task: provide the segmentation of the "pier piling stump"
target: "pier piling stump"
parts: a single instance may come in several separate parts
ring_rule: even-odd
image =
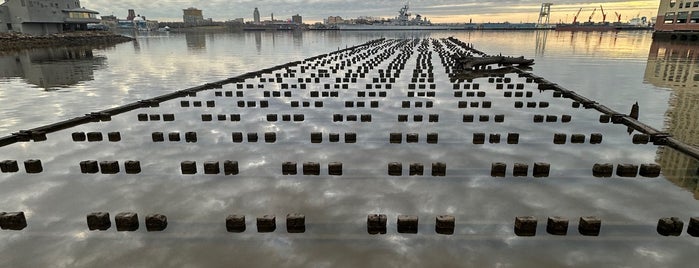
[[[173,142],[177,142],[181,141],[180,133],[178,132],[170,132],[169,134],[168,132],[168,137],[169,141]]]
[[[437,163],[433,163],[432,166],[432,176],[439,176],[441,177],[446,176],[446,163],[439,162]]]
[[[111,222],[109,213],[105,212],[96,212],[88,214],[86,218],[87,220],[88,229],[91,231],[97,230],[102,231],[108,230],[111,226]]]
[[[126,174],[137,174],[141,173],[141,169],[140,162],[138,161],[126,161],[125,164],[125,170]]]
[[[402,174],[402,164],[397,162],[392,162],[388,164],[388,175],[393,176],[401,176]]]
[[[390,143],[393,144],[398,144],[402,143],[402,133],[390,133],[389,138]]]
[[[207,174],[219,174],[220,172],[220,163],[217,161],[208,161],[204,162],[204,173]]]
[[[95,174],[99,172],[99,165],[97,161],[91,160],[87,160],[85,161],[81,161],[80,164],[81,173],[86,174]]]
[[[108,136],[108,140],[111,142],[117,142],[121,141],[121,137],[120,132],[109,132],[107,136]]]
[[[153,132],[152,135],[152,141],[155,142],[164,142],[164,133],[162,132]]]
[[[103,140],[103,136],[101,132],[91,132],[87,133],[87,138],[88,142],[98,142]]]
[[[572,116],[570,115],[562,115],[561,118],[561,122],[564,123],[568,123],[572,121]]]
[[[523,237],[534,236],[536,235],[537,221],[536,217],[528,216],[515,217],[514,231],[515,235]]]
[[[163,231],[167,228],[168,224],[167,218],[165,215],[159,214],[152,214],[146,216],[145,219],[146,228],[148,232],[159,231]]]
[[[315,162],[307,162],[303,164],[303,175],[310,175],[319,176],[320,174],[320,164]]]
[[[581,235],[586,236],[599,236],[600,231],[601,227],[601,221],[602,220],[597,217],[592,216],[589,216],[585,217],[581,217],[579,221],[579,223],[578,230]]]
[[[0,163],[0,172],[5,173],[14,173],[19,171],[19,169],[18,162],[14,160],[6,160],[1,162]]]
[[[228,176],[231,175],[238,175],[239,173],[239,166],[237,161],[226,160],[225,162],[224,160],[224,175]]]
[[[181,170],[183,175],[192,175],[197,173],[196,161],[184,161],[182,162],[181,163]]]
[[[509,133],[507,139],[507,143],[510,144],[518,144],[519,142],[519,137],[520,137],[519,133]]]
[[[338,133],[330,133],[329,136],[329,142],[336,143],[340,141],[340,134]]]
[[[485,143],[485,137],[486,137],[485,133],[474,133],[473,136],[473,144],[481,145]]]
[[[600,133],[592,133],[590,137],[590,144],[601,144],[603,139],[603,135]]]
[[[499,134],[490,134],[489,137],[489,143],[492,144],[499,144],[501,140],[501,135]]]
[[[663,218],[659,219],[657,227],[657,231],[659,235],[666,236],[678,236],[682,233],[684,225],[683,221],[676,217],[669,218]]]
[[[24,161],[25,171],[30,174],[34,174],[43,172],[43,168],[41,160],[35,159],[32,159]]]
[[[593,165],[593,175],[594,177],[603,178],[607,178],[612,177],[613,173],[614,165],[610,163],[598,163]]]
[[[415,133],[408,133],[406,136],[406,142],[409,143],[418,143],[419,141],[419,134]]]
[[[138,216],[137,213],[129,212],[124,212],[117,214],[115,217],[115,221],[116,227],[118,232],[127,231],[132,232],[138,230],[139,226]]]
[[[397,232],[400,233],[407,233],[414,234],[418,233],[418,218],[417,216],[409,215],[399,215],[397,219]]]
[[[585,143],[586,137],[584,134],[575,134],[571,135],[571,143],[574,144],[581,144]]]
[[[568,219],[560,217],[549,217],[547,223],[547,233],[554,235],[565,236],[567,233],[569,223]]]
[[[352,132],[348,133],[345,133],[345,143],[352,144],[356,143],[357,141],[357,134]]]
[[[332,162],[328,164],[328,167],[329,175],[334,176],[342,176],[343,172],[343,164],[339,162]]]
[[[387,216],[384,214],[370,214],[367,218],[367,227],[368,233],[372,235],[381,234],[386,234],[387,232],[387,226],[386,228],[387,220]]]
[[[247,133],[247,141],[251,143],[255,143],[258,142],[258,134],[256,133]]]
[[[265,233],[274,232],[276,229],[276,217],[273,215],[263,215],[265,216],[259,217],[256,220],[257,225],[257,229],[259,233]]]
[[[505,163],[497,162],[499,163],[492,163],[491,168],[491,177],[505,177],[506,175],[507,164]]]
[[[640,176],[650,178],[656,178],[660,176],[661,168],[661,166],[656,164],[642,164],[640,167],[639,172]]]
[[[288,214],[286,219],[287,231],[289,233],[304,233],[306,229],[305,224],[305,215],[297,213],[291,213],[293,214]]]
[[[267,143],[275,143],[277,138],[275,132],[266,132],[264,135],[266,144]]]
[[[232,135],[232,141],[235,143],[242,143],[243,139],[243,133],[241,132],[233,132]]]
[[[567,140],[567,134],[561,133],[557,133],[555,134],[554,135],[554,141],[553,139],[554,144],[559,144],[557,145],[565,144]]]
[[[550,172],[550,165],[551,164],[547,163],[538,162],[534,164],[533,171],[533,176],[538,178],[543,177],[548,177]]]
[[[86,141],[86,134],[83,132],[75,132],[71,134],[72,140],[75,142],[82,142]]]
[[[528,165],[523,163],[515,163],[514,165],[513,172],[513,176],[516,177],[526,177],[528,174]]]
[[[536,123],[540,123],[544,122],[544,115],[534,115],[533,118],[533,122]]]
[[[689,222],[687,232],[690,236],[695,237],[699,237],[699,217],[692,217]]]
[[[436,224],[435,229],[436,233],[446,235],[450,235],[454,234],[455,224],[455,217],[450,215],[441,215],[436,217]]]
[[[101,161],[100,163],[99,161],[100,170],[102,174],[118,174],[120,171],[119,162],[117,161]]]
[[[622,177],[626,177],[630,178],[632,177],[636,177],[638,174],[639,167],[637,165],[629,164],[621,164],[617,165],[617,170],[616,172],[617,176]]]
[[[419,163],[414,163],[410,165],[409,170],[409,175],[412,176],[422,176],[424,173],[424,165]]]
[[[645,144],[649,143],[650,137],[649,135],[645,134],[635,134],[632,139],[633,144]]]
[[[188,143],[196,143],[198,141],[197,134],[196,132],[186,132],[185,135],[185,141]]]
[[[227,232],[240,233],[245,232],[246,228],[245,217],[244,215],[228,215],[226,219],[226,226]]]
[[[505,119],[505,115],[499,114],[500,115],[495,115],[494,117],[494,121],[497,123],[503,123]]]
[[[297,163],[295,162],[284,162],[282,165],[282,174],[285,175],[296,175],[297,173]]]
[[[438,134],[439,133],[428,133],[427,136],[427,143],[430,144],[438,144],[438,139],[439,141]]]
[[[312,133],[311,134],[311,143],[322,143],[322,132],[314,132]]]
[[[11,230],[18,231],[22,230],[27,227],[27,223],[26,218],[24,212],[0,212],[0,229],[5,230]]]

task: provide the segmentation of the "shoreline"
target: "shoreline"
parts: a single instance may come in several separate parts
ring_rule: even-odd
[[[0,33],[0,51],[14,51],[28,49],[54,47],[68,47],[92,45],[113,45],[121,43],[133,41],[134,38],[108,32],[97,32],[87,31],[85,32],[75,32],[55,34],[46,36],[34,36],[17,33]]]

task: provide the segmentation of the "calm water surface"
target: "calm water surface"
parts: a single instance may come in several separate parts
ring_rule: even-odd
[[[402,75],[379,108],[344,108],[345,101],[369,101],[377,98],[357,98],[353,88],[338,99],[324,98],[324,109],[289,107],[291,100],[316,101],[305,95],[270,99],[269,109],[236,108],[237,100],[263,100],[260,90],[246,91],[244,98],[219,98],[212,91],[182,100],[195,101],[217,100],[216,108],[181,108],[179,100],[113,117],[111,122],[86,125],[49,135],[48,142],[17,144],[0,149],[0,159],[42,159],[45,171],[42,175],[0,174],[0,211],[26,211],[30,226],[22,232],[0,231],[0,267],[186,266],[282,266],[325,267],[464,266],[533,267],[582,266],[674,267],[693,263],[699,240],[686,235],[666,239],[654,233],[658,218],[678,215],[686,222],[699,214],[698,162],[672,150],[649,145],[633,145],[624,126],[598,123],[599,112],[572,108],[570,100],[553,98],[550,92],[540,93],[532,83],[524,90],[535,92],[532,101],[550,101],[548,110],[511,108],[512,99],[504,98],[485,78],[477,79],[488,95],[485,99],[455,98],[438,56],[434,55],[437,98],[406,98],[409,75],[415,67],[416,54],[408,62]],[[532,72],[623,113],[637,101],[641,108],[640,120],[658,129],[664,129],[687,143],[699,145],[699,72],[696,47],[690,44],[654,42],[648,32],[598,33],[474,32],[393,33],[381,32],[306,32],[302,33],[171,34],[140,36],[137,41],[106,48],[57,48],[0,54],[0,134],[4,135],[92,112],[367,42],[377,38],[441,38],[453,36],[490,54],[520,55],[537,60]],[[144,224],[136,233],[88,232],[83,217],[92,211],[135,211],[142,218],[149,213],[167,214],[170,224],[166,232],[146,233]],[[590,172],[593,163],[660,163],[664,175],[657,179],[594,179]],[[489,166],[494,162],[517,163],[549,162],[552,166],[551,176],[545,179],[519,178],[491,179]],[[144,173],[137,175],[81,175],[78,162],[89,160],[141,160]],[[447,162],[448,177],[387,177],[387,162],[424,163],[428,176],[431,162]],[[603,145],[552,145],[552,135],[556,133],[604,133]],[[324,172],[318,177],[279,175],[281,162],[321,162]],[[69,134],[75,131],[122,132],[122,143],[74,143]],[[239,160],[241,176],[203,176],[201,162]],[[520,145],[494,144],[474,145],[470,138],[476,133],[522,133]],[[538,237],[518,238],[512,232],[514,216],[532,215],[539,218]],[[578,216],[599,215],[604,221],[600,237],[582,237],[575,231]],[[150,133],[197,131],[199,143],[170,142],[152,143]],[[389,216],[388,235],[366,235],[366,214],[383,212]],[[277,143],[231,143],[231,132],[254,133],[277,132]],[[418,235],[397,234],[394,221],[399,213],[421,216]],[[569,236],[557,237],[545,233],[545,220],[551,215],[571,218]],[[458,218],[454,236],[435,235],[434,216],[450,213]],[[294,212],[306,214],[306,234],[286,234],[284,215]],[[247,215],[248,231],[241,234],[226,233],[223,221],[227,214]],[[255,233],[254,217],[266,214],[277,214],[277,231],[270,234]],[[462,124],[462,114],[506,115],[505,124]],[[440,123],[396,123],[396,114],[440,114]],[[394,145],[387,143],[389,132],[420,133],[420,143]],[[573,115],[573,123],[532,124],[533,114]],[[176,112],[176,123],[137,122],[137,113],[159,114]],[[242,122],[201,122],[201,114],[241,114]],[[347,115],[372,114],[372,123],[330,121],[333,112]],[[305,122],[267,122],[264,115],[305,113]],[[357,132],[357,144],[328,143],[327,134]],[[493,109],[456,109],[457,101],[494,101]],[[197,160],[201,175],[181,176],[180,161]],[[404,101],[435,101],[435,108],[402,109],[400,103]],[[328,162],[344,162],[343,177],[326,176]],[[310,144],[310,132],[324,132],[323,144]],[[429,132],[439,133],[439,144],[426,144],[423,137]],[[276,83],[264,83],[265,89],[276,90]],[[227,85],[222,91],[240,91],[233,85]],[[518,83],[525,83],[514,74],[509,76]],[[325,91],[318,84],[308,90]]]

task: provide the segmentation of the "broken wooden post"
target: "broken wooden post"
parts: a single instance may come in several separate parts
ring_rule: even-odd
[[[514,229],[515,235],[524,237],[529,236],[536,236],[537,220],[535,217],[529,216],[523,216],[521,217],[516,217],[515,222]]]

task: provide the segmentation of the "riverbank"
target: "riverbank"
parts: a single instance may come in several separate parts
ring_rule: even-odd
[[[108,32],[91,32],[75,32],[55,34],[46,36],[34,36],[17,33],[0,33],[0,51],[8,51],[35,48],[62,46],[70,46],[101,45],[111,45],[135,40],[133,38]]]

